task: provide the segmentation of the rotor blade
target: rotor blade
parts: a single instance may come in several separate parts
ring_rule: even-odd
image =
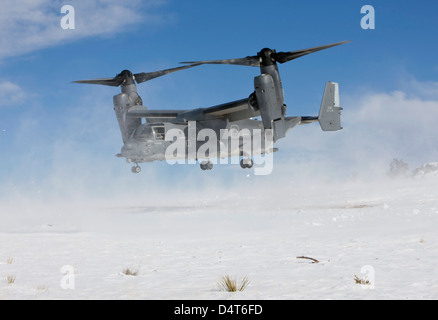
[[[139,73],[134,75],[135,79],[137,83],[142,83],[168,74],[186,69],[194,67],[200,65],[195,63],[193,64],[185,66],[169,69],[158,71],[147,73]]]
[[[186,62],[182,62],[180,63],[187,64],[222,64],[239,65],[248,66],[259,67],[260,65],[260,58],[257,56],[247,56],[249,57],[234,59],[217,60],[205,61]]]
[[[74,81],[74,83],[91,84],[95,84],[111,86],[117,87],[124,84],[128,83],[129,84],[132,79],[132,74],[129,70],[125,70],[114,78],[107,78],[88,80],[84,80]],[[194,67],[200,64],[193,64],[185,66],[169,69],[147,73],[139,73],[134,75],[136,82],[139,83],[145,82],[164,75],[178,71]]]
[[[108,78],[89,80],[84,80],[74,81],[74,83],[90,84],[94,84],[110,86],[118,87],[119,86],[123,83],[123,78],[119,77],[114,77],[116,78]]]
[[[288,52],[282,52],[274,53],[271,55],[276,61],[280,63],[284,63],[298,58],[306,55],[312,53],[326,49],[336,46],[344,44],[349,42],[351,41],[342,41],[344,42],[340,42],[322,46],[306,49]]]

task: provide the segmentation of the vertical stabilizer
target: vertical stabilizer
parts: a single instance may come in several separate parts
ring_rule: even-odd
[[[342,129],[340,121],[341,112],[342,108],[340,107],[339,90],[339,84],[334,82],[328,82],[325,87],[323,98],[318,118],[319,122],[323,131],[337,131]]]

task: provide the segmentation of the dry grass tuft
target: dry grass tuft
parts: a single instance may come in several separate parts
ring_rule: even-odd
[[[139,274],[139,270],[137,269],[130,268],[126,268],[121,272],[125,275],[132,276],[137,276]]]
[[[16,277],[17,276],[9,275],[7,277],[7,282],[8,284],[12,284],[15,283]]]
[[[355,278],[354,279],[356,284],[367,285],[371,285],[371,283],[367,278],[363,279],[360,278],[355,275]]]
[[[46,285],[38,285],[37,287],[36,285],[36,290],[40,292],[47,292],[48,288],[48,286]]]
[[[249,283],[250,283],[249,278],[245,276],[240,282],[236,279],[232,278],[228,275],[224,275],[226,276],[222,276],[218,283],[219,288],[224,291],[231,292],[241,291],[245,290]]]

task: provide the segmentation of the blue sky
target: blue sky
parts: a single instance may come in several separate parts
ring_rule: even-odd
[[[328,1],[317,0],[305,1],[276,0],[270,1],[181,1],[171,0],[125,1],[44,0],[22,1],[3,0],[0,22],[0,190],[10,191],[21,185],[22,192],[64,188],[66,181],[83,188],[104,190],[108,181],[115,181],[126,188],[145,182],[130,176],[130,166],[113,156],[120,151],[121,141],[112,108],[112,96],[118,93],[117,88],[71,84],[75,80],[114,76],[125,68],[137,73],[175,67],[181,61],[236,58],[254,55],[266,46],[285,52],[347,40],[351,43],[307,56],[280,66],[289,115],[317,115],[325,82],[331,80],[341,84],[341,101],[345,110],[344,131],[340,135],[342,143],[362,144],[364,148],[345,150],[341,144],[329,145],[337,140],[322,134],[317,126],[301,129],[279,144],[284,151],[277,158],[280,166],[304,158],[327,159],[335,167],[340,159],[335,154],[346,154],[351,166],[358,164],[358,158],[369,164],[379,150],[392,150],[381,161],[385,162],[392,157],[403,157],[415,163],[438,160],[434,138],[419,146],[420,137],[414,137],[411,144],[419,147],[412,149],[396,140],[397,136],[408,138],[420,130],[414,127],[407,131],[400,124],[418,123],[417,114],[436,110],[438,65],[436,57],[438,45],[436,40],[438,3],[432,0]],[[183,109],[210,106],[247,97],[253,90],[253,79],[259,72],[258,68],[213,65],[200,67],[163,77],[138,86],[145,105],[152,109]],[[159,163],[144,166],[143,178],[152,181],[164,188],[181,180],[204,184],[239,182],[248,172],[217,167],[208,178],[194,166],[174,167]],[[374,5],[376,16],[376,30],[364,30],[359,26],[362,16],[360,10],[363,5]],[[76,30],[63,30],[59,24],[63,16],[59,11],[65,3],[75,7]],[[388,145],[373,149],[381,139],[358,141],[359,137],[375,135],[381,129]],[[425,117],[418,125],[427,136],[437,133]],[[398,119],[389,130],[383,120],[390,118]],[[416,109],[398,113],[397,105]],[[378,114],[371,119],[367,108]],[[319,149],[310,149],[308,145],[317,145]]]

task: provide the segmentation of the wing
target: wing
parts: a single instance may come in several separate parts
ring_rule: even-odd
[[[249,98],[228,103],[212,107],[204,109],[204,116],[208,118],[227,118],[231,122],[250,118],[255,117],[260,115],[260,111],[254,111],[249,108]]]
[[[189,110],[149,110],[143,106],[135,106],[129,110],[127,116],[133,118],[145,118],[149,122],[162,122],[185,123],[189,121],[199,121],[219,119],[227,119],[232,122],[249,118],[259,116],[260,112],[251,110],[248,105],[249,98],[235,101],[207,108],[201,108]]]
[[[154,122],[171,122],[181,114],[188,111],[184,110],[149,110],[143,106],[135,106],[128,111],[127,116],[131,118],[145,118],[149,122],[153,123]]]

